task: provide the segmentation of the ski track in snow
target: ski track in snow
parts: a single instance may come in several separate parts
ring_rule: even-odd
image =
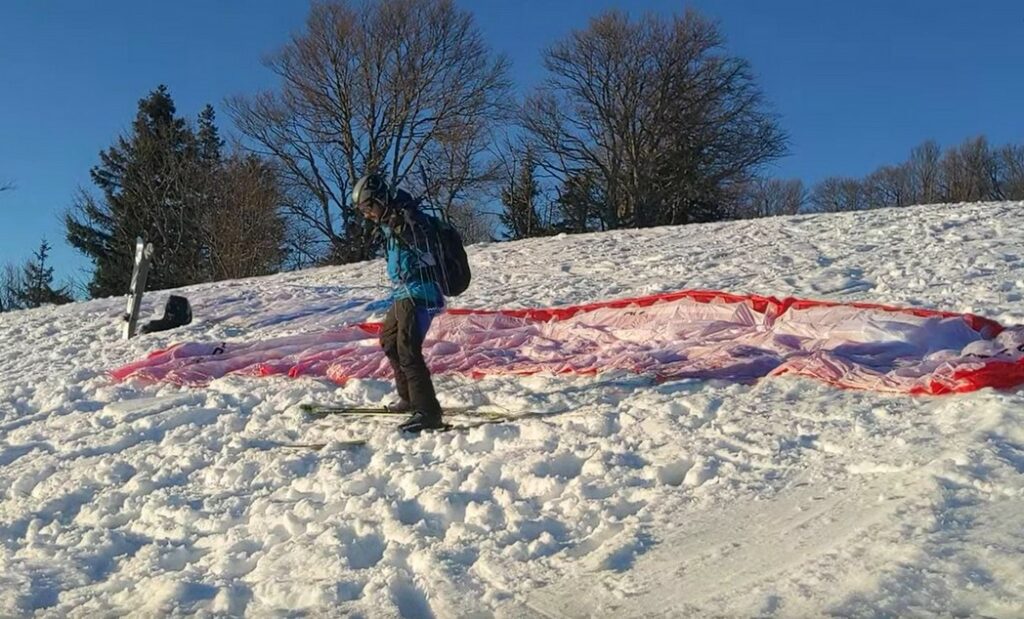
[[[122,297],[0,315],[0,616],[88,617],[117,615],[449,617],[864,616],[1021,616],[1024,603],[1024,401],[1021,391],[918,398],[839,390],[798,378],[767,379],[754,384],[684,381],[653,385],[638,376],[437,378],[443,405],[569,412],[414,438],[397,436],[390,419],[304,419],[294,405],[311,400],[372,404],[392,395],[386,381],[353,381],[343,387],[312,379],[227,377],[204,389],[110,382],[105,371],[180,340],[256,340],[383,317],[381,263],[311,270],[187,288],[196,322],[182,329],[120,341]],[[511,308],[574,304],[688,288],[935,308],[980,314],[1008,324],[1024,323],[1024,203],[989,203],[794,217],[538,239],[470,247],[475,282],[458,306]],[[167,291],[146,294],[140,323],[161,312]],[[323,450],[285,448],[284,443],[323,443]]]

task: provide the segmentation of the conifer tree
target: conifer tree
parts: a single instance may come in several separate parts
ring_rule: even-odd
[[[201,239],[198,231],[202,221],[205,197],[198,178],[202,169],[200,144],[185,119],[177,116],[174,103],[166,86],[161,86],[139,102],[138,111],[130,132],[100,154],[101,163],[92,169],[91,176],[101,196],[81,192],[72,211],[65,215],[67,239],[71,245],[92,259],[95,268],[89,290],[92,296],[123,294],[127,290],[131,277],[136,236],[152,242],[156,250],[148,281],[148,288],[157,289],[181,286],[205,280],[208,269],[204,265]]]
[[[509,176],[506,186],[502,189],[501,198],[504,210],[498,217],[507,230],[506,236],[511,240],[540,236],[547,234],[537,212],[537,204],[540,193],[536,177],[536,161],[531,152],[527,151],[519,160]]]
[[[135,241],[138,236],[154,245],[154,257],[147,282],[148,290],[173,288],[243,273],[250,275],[272,273],[282,262],[279,237],[285,228],[280,216],[281,188],[273,168],[254,156],[251,165],[239,165],[233,156],[225,156],[212,105],[206,105],[193,124],[176,114],[175,105],[166,87],[162,85],[140,101],[132,129],[100,154],[100,163],[90,172],[98,193],[82,191],[65,217],[67,241],[92,260],[95,268],[88,292],[94,297],[124,294],[128,290],[134,262]],[[261,235],[259,239],[246,239],[244,234]],[[232,203],[244,198],[245,206]],[[244,249],[248,240],[252,250]]]
[[[33,258],[25,264],[20,288],[15,295],[17,303],[20,307],[29,308],[35,308],[45,304],[63,304],[74,301],[66,287],[53,289],[53,268],[48,263],[50,247],[45,238],[41,243],[39,249],[34,253]]]

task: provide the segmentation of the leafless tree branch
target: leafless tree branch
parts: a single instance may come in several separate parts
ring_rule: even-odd
[[[366,259],[374,251],[372,234],[348,200],[351,187],[362,173],[379,171],[414,193],[429,193],[446,212],[491,181],[493,162],[489,160],[487,138],[490,128],[511,116],[507,60],[490,52],[468,13],[457,8],[452,0],[388,0],[362,3],[335,0],[313,4],[305,29],[269,60],[267,65],[282,78],[281,91],[231,99],[228,104],[237,127],[254,143],[253,148],[277,158],[286,190],[286,211],[331,246],[333,259],[343,261]]]

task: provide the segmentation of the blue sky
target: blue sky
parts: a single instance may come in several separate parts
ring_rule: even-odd
[[[541,50],[608,7],[671,15],[690,5],[719,21],[731,51],[748,59],[790,139],[792,154],[775,165],[771,173],[812,183],[828,175],[863,175],[881,164],[902,160],[913,146],[931,137],[946,145],[983,133],[996,143],[1024,141],[1024,2],[1013,0],[974,2],[947,0],[864,0],[837,2],[821,0],[698,0],[691,2],[660,0],[457,0],[470,11],[493,48],[509,56],[516,85],[524,91],[542,78]],[[65,245],[60,218],[77,188],[89,186],[89,169],[98,162],[98,154],[129,126],[138,100],[162,82],[168,85],[182,115],[194,116],[207,101],[222,111],[225,97],[274,87],[273,76],[261,65],[261,57],[283,45],[302,25],[308,5],[300,1],[262,0],[150,0],[83,2],[75,0],[7,0],[0,9],[0,181],[15,182],[17,190],[0,194],[0,264],[25,261],[44,236],[51,242],[58,278],[84,278],[88,262]],[[222,112],[218,124],[230,132],[230,119]]]

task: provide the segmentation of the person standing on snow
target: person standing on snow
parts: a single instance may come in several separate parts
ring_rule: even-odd
[[[444,306],[444,297],[437,281],[436,235],[432,234],[427,215],[419,211],[419,202],[402,189],[392,193],[384,179],[375,173],[359,178],[353,189],[352,200],[361,214],[378,225],[384,236],[388,276],[394,287],[391,305],[386,315],[379,340],[393,370],[399,402],[388,409],[398,412],[411,412],[411,416],[399,426],[402,431],[413,432],[444,427],[441,407],[437,399],[430,373],[423,356],[422,345],[433,318]]]

